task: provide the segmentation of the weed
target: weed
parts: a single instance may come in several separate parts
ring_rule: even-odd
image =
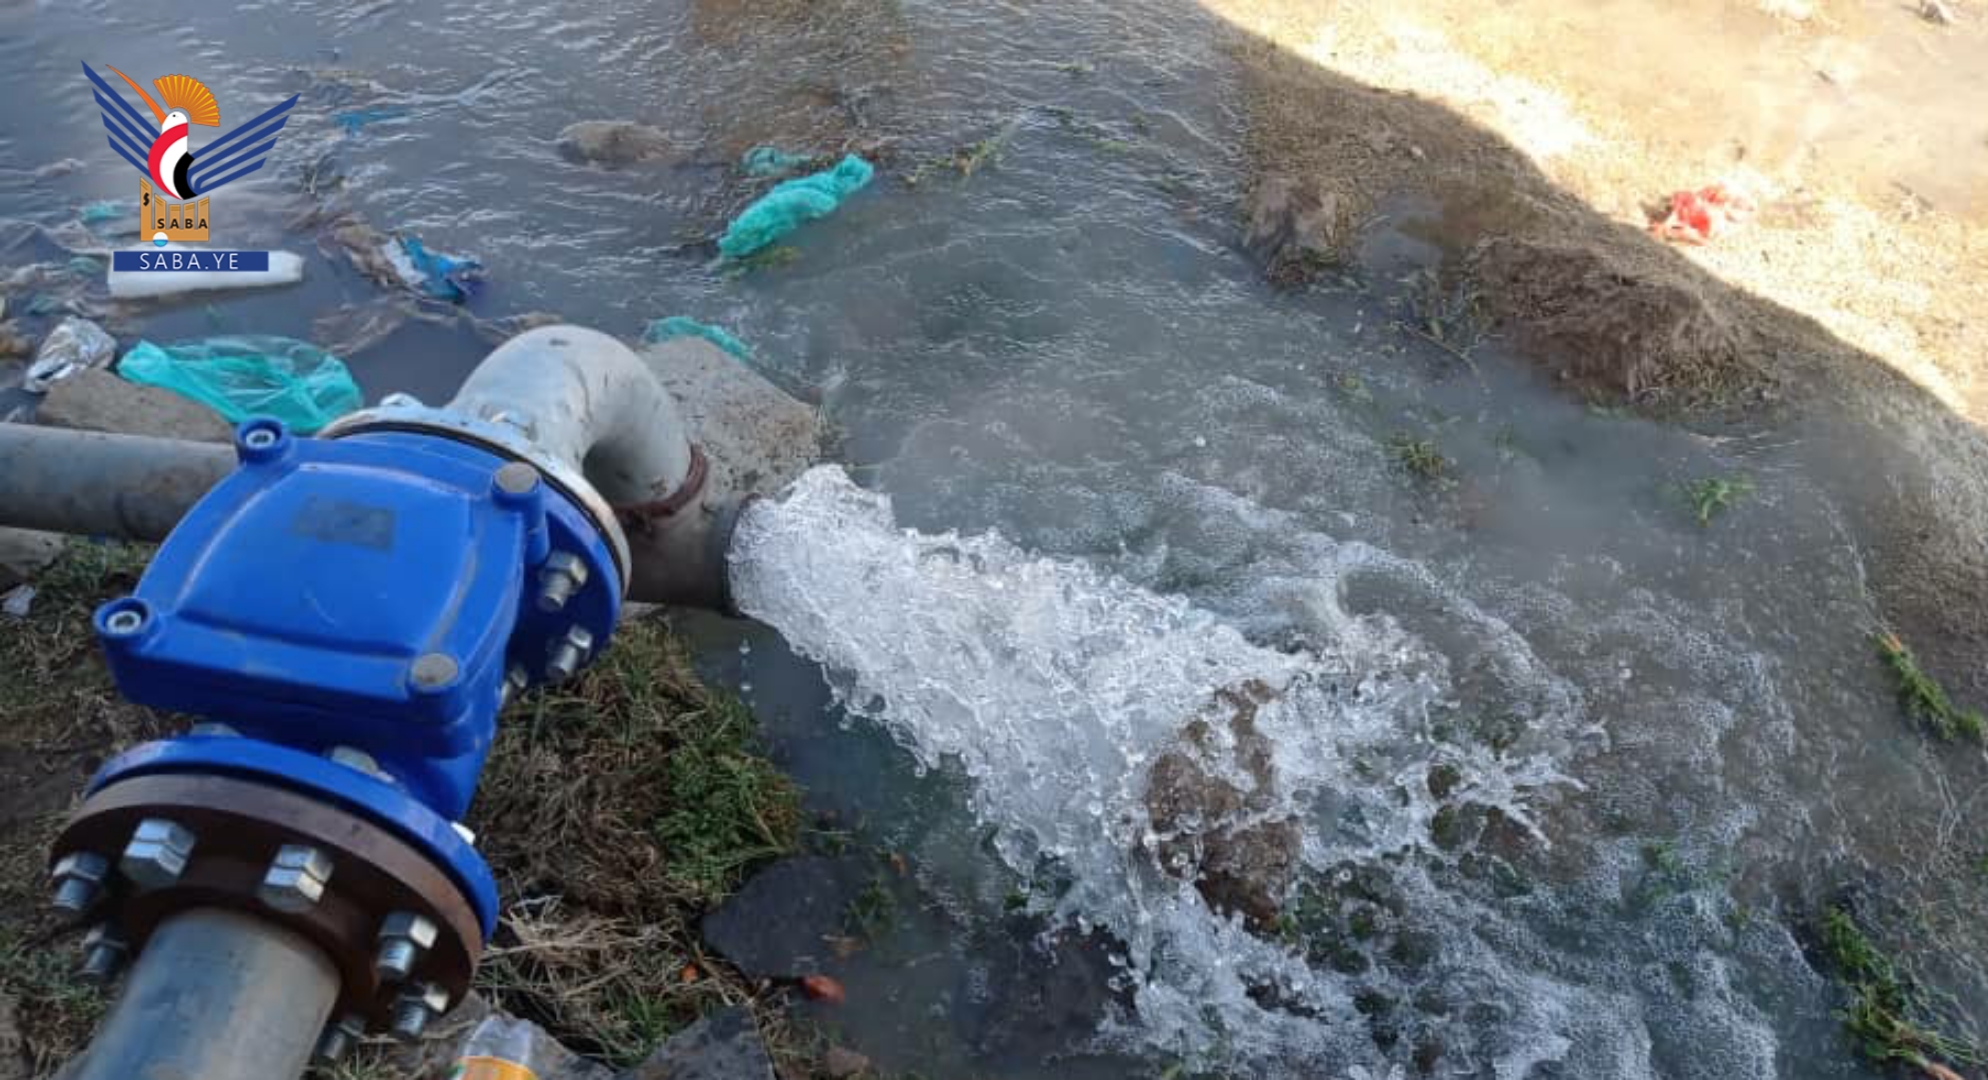
[[[1018,115],[991,136],[957,148],[951,154],[928,159],[903,178],[909,186],[917,186],[935,171],[950,170],[961,180],[968,179],[983,168],[998,161],[1000,155],[1019,129],[1022,117]]]
[[[1730,509],[1753,490],[1751,483],[1745,477],[1709,477],[1679,485],[1701,528],[1708,526],[1714,518]]]
[[[859,939],[873,940],[889,929],[895,921],[897,912],[896,900],[883,873],[879,871],[849,902],[843,916],[843,927],[848,934]]]
[[[1451,480],[1452,462],[1440,452],[1433,440],[1415,437],[1407,432],[1399,432],[1389,438],[1387,448],[1395,462],[1417,480],[1424,483],[1441,485]]]
[[[0,931],[0,990],[20,1008],[19,1028],[24,1048],[37,1076],[52,1072],[88,1038],[104,1011],[104,997],[74,974],[77,957],[72,949],[57,947],[45,940],[33,940],[10,929]]]
[[[1420,269],[1403,280],[1409,318],[1395,322],[1399,328],[1448,353],[1475,372],[1476,368],[1471,352],[1481,340],[1488,320],[1483,310],[1479,294],[1471,287],[1450,287],[1433,269]]]
[[[1870,939],[1845,907],[1833,906],[1825,911],[1818,926],[1822,945],[1841,982],[1851,996],[1851,1005],[1840,1013],[1846,1029],[1866,1057],[1875,1062],[1901,1061],[1935,1078],[1951,1078],[1955,1075],[1939,1061],[1968,1065],[1988,1064],[1980,1048],[1965,1040],[1944,1034],[1933,1026],[1939,1020],[1898,966]]]
[[[1895,633],[1885,632],[1877,636],[1876,641],[1880,655],[1890,667],[1899,684],[1899,699],[1908,715],[1927,724],[1942,738],[1951,741],[1961,736],[1980,743],[1988,733],[1988,722],[1979,710],[1963,709],[1954,705],[1943,687],[1920,667],[1914,656]]]
[[[1365,382],[1358,374],[1351,372],[1343,372],[1334,377],[1334,385],[1338,391],[1350,400],[1361,405],[1372,405],[1375,401],[1375,397]]]
[[[787,267],[799,261],[801,257],[800,249],[791,245],[777,245],[753,253],[742,258],[727,261],[723,271],[729,278],[739,278],[758,271]]]

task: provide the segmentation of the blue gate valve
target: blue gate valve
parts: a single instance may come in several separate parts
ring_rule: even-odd
[[[132,594],[101,605],[94,621],[119,692],[142,705],[199,718],[192,733],[132,749],[104,765],[57,847],[58,879],[65,860],[117,858],[121,874],[95,874],[103,889],[121,891],[121,933],[140,938],[169,914],[193,906],[237,906],[274,919],[321,943],[344,975],[339,1015],[365,1027],[394,1028],[411,999],[435,1013],[460,996],[497,921],[496,885],[462,821],[507,701],[526,686],[569,678],[607,645],[619,614],[626,575],[598,521],[535,464],[478,442],[426,431],[366,430],[332,440],[296,439],[276,420],[252,419],[237,429],[238,468],[196,505],[159,549]]]

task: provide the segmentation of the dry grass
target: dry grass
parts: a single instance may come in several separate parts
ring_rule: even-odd
[[[622,1065],[641,1059],[657,1041],[711,1008],[754,1001],[766,993],[700,950],[696,920],[733,890],[754,865],[793,849],[799,825],[797,791],[757,750],[753,717],[734,699],[705,689],[690,670],[687,654],[658,619],[626,623],[602,663],[571,687],[526,697],[505,717],[471,819],[506,892],[503,925],[478,977],[481,990],[506,1009],[539,1022],[575,1049]]]

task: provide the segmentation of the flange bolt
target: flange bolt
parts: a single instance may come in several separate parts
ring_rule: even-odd
[[[326,1026],[314,1050],[311,1059],[314,1064],[327,1065],[337,1064],[365,1035],[365,1018],[356,1013],[348,1013]]]
[[[80,915],[95,905],[101,894],[104,882],[110,871],[109,859],[94,852],[70,852],[57,862],[52,871],[54,886],[53,906],[67,914]]]
[[[420,960],[435,943],[438,931],[435,923],[427,917],[413,912],[399,911],[390,914],[382,922],[378,935],[379,946],[375,962],[375,970],[382,984],[399,982],[408,978]]]
[[[192,831],[169,819],[150,818],[140,821],[120,858],[118,870],[141,891],[169,886],[178,880],[198,839]]]
[[[548,679],[556,684],[572,677],[589,656],[593,643],[592,633],[581,627],[576,626],[569,629],[565,637],[552,643],[546,669]]]
[[[278,911],[295,913],[309,910],[321,899],[334,867],[330,856],[321,849],[307,845],[290,844],[280,847],[258,888],[257,897],[267,906]]]
[[[569,599],[586,585],[589,575],[587,564],[574,553],[556,550],[548,556],[539,573],[540,589],[537,599],[538,611],[550,614],[563,610]]]
[[[120,932],[108,924],[99,924],[91,929],[83,939],[84,959],[78,974],[84,981],[100,987],[106,986],[115,979],[129,951],[129,945]]]
[[[449,1001],[447,991],[433,983],[422,983],[411,986],[395,1000],[392,1019],[391,1032],[395,1039],[404,1043],[411,1043],[418,1040],[429,1023],[446,1011]]]

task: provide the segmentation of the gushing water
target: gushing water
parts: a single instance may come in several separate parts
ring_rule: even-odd
[[[1388,864],[1406,888],[1418,878],[1406,856],[1425,844],[1441,798],[1457,782],[1522,826],[1527,792],[1561,779],[1546,758],[1471,756],[1430,737],[1431,705],[1448,692],[1449,660],[1384,616],[1346,616],[1334,601],[1334,572],[1392,566],[1383,554],[1353,543],[1326,554],[1316,594],[1331,630],[1314,649],[1286,653],[1259,646],[1210,613],[1074,562],[1033,557],[997,536],[930,535],[894,527],[889,501],[830,467],[809,471],[783,501],[758,503],[741,523],[733,554],[732,581],[741,606],[824,666],[845,709],[884,725],[923,767],[957,766],[971,779],[971,810],[997,831],[1000,857],[1024,877],[1052,865],[1070,886],[1037,902],[1056,927],[1106,931],[1117,944],[1123,1011],[1100,1026],[1099,1043],[1161,1049],[1194,1060],[1285,1075],[1331,1060],[1348,1069],[1375,1056],[1346,980],[1318,970],[1270,928],[1219,908],[1162,854],[1182,847],[1264,879],[1281,903],[1292,882],[1273,855],[1211,852],[1257,824],[1294,822],[1298,875],[1352,876],[1358,867]],[[1185,754],[1195,759],[1198,815],[1168,813],[1155,793],[1156,761]],[[1506,671],[1537,672],[1523,642],[1493,620],[1475,616],[1484,648],[1504,655]],[[1455,980],[1487,967],[1483,948],[1460,936],[1439,959]],[[1245,686],[1256,701],[1252,729],[1221,723]],[[1572,1004],[1548,988],[1528,995],[1530,1009],[1559,1013]],[[1251,745],[1267,749],[1270,767],[1248,765]],[[1229,805],[1205,790],[1254,793]]]

